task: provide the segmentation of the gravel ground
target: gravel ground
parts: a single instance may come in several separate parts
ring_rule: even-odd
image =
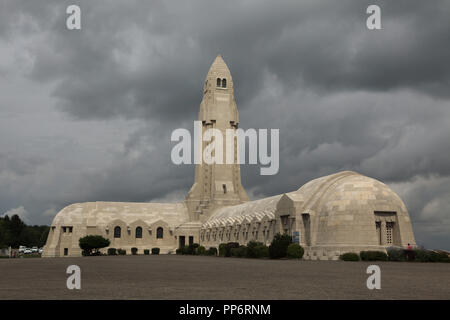
[[[68,258],[0,259],[0,299],[200,299],[329,299],[450,299],[450,264],[438,263],[418,263],[317,261],[269,260],[189,256],[164,255],[154,256],[115,256]],[[369,264],[375,264],[381,267],[381,290],[369,290],[366,286],[367,274],[366,269]],[[73,264],[81,267],[81,290],[69,290],[66,286],[67,275],[66,268]]]

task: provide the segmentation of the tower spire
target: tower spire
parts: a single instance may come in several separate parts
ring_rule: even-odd
[[[195,166],[195,178],[194,183],[185,200],[192,220],[206,220],[210,212],[219,207],[239,204],[249,200],[249,199],[241,183],[240,168],[237,155],[238,149],[238,141],[235,136],[232,145],[234,149],[235,161],[230,164],[219,164],[215,163],[211,164],[202,163]],[[226,129],[237,130],[239,121],[237,107],[234,96],[234,86],[230,71],[221,55],[217,55],[206,76],[203,93],[203,97],[200,107],[198,120],[202,122],[202,131],[203,133],[209,129],[217,129],[222,133],[223,141],[223,154],[226,155]],[[202,155],[209,142],[197,141],[202,147]]]

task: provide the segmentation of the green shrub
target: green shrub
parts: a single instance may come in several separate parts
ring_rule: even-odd
[[[300,259],[302,258],[304,253],[304,249],[298,244],[296,243],[292,243],[288,246],[287,251],[287,257],[293,259]]]
[[[366,261],[387,261],[388,259],[388,257],[386,253],[381,251],[362,251],[361,250],[360,255],[361,260]]]
[[[351,252],[347,253],[341,254],[339,258],[344,261],[359,261],[360,259],[359,255],[356,253]]]
[[[160,248],[152,248],[151,251],[152,255],[159,255],[160,251]]]
[[[226,253],[226,248],[227,244],[226,243],[223,243],[219,244],[219,256],[224,257]]]
[[[139,248],[134,247],[130,249],[132,250],[131,251],[132,255],[137,255],[138,249]]]
[[[242,245],[237,248],[231,248],[230,251],[231,256],[236,257],[243,258],[241,257],[246,257],[247,255],[248,248],[244,245]]]
[[[124,249],[119,249],[117,250],[119,255],[126,255],[126,250]]]
[[[117,255],[117,253],[116,248],[108,248],[107,253],[109,255]]]
[[[196,254],[199,255],[205,255],[206,252],[206,248],[202,246],[200,246],[196,248]]]
[[[436,252],[428,250],[422,249],[415,249],[415,261],[422,262],[450,262],[450,259],[446,253],[442,252]]]
[[[196,250],[199,246],[199,244],[198,243],[194,243],[187,246],[187,253],[185,253],[191,255],[195,255],[197,254]]]
[[[287,249],[290,243],[291,244],[292,243],[292,239],[290,235],[284,234],[282,235],[278,233],[274,237],[269,248],[269,255],[271,259],[277,259],[286,257],[287,253]]]
[[[228,243],[223,243],[219,245],[219,256],[230,257],[231,255],[231,249],[234,248],[239,248],[239,243],[235,242],[230,242]]]
[[[396,247],[388,247],[387,250],[388,260],[391,261],[405,261],[407,258],[405,251],[408,251],[402,248]],[[411,252],[413,252],[412,249]]]
[[[10,257],[6,255],[7,256],[4,255],[2,255],[1,254],[0,259],[7,259]]]
[[[261,246],[259,246],[256,248],[257,252],[257,256],[260,258],[268,258],[269,256],[269,247],[265,245]]]
[[[450,258],[448,254],[444,252],[435,252],[437,260],[436,262],[444,262],[448,263],[450,262]]]
[[[206,255],[211,256],[217,256],[218,252],[217,248],[213,247],[211,247],[206,251]]]
[[[97,254],[101,248],[107,247],[110,245],[110,241],[107,239],[99,235],[89,235],[79,239],[79,247],[84,251],[85,255],[90,255],[93,253]]]
[[[179,248],[176,250],[176,254],[187,255],[196,255],[201,254],[198,252],[198,248],[201,246],[197,243],[193,243],[186,246],[183,246]],[[200,249],[200,253],[201,252],[204,250],[204,247],[202,247],[203,249]]]
[[[265,245],[263,243],[254,241],[250,241],[247,245],[247,253],[246,257],[251,258],[261,258],[268,257],[269,255],[269,248]]]
[[[191,254],[191,252],[189,246],[183,246],[182,249],[182,253],[183,255],[187,255]]]
[[[430,251],[423,249],[416,249],[414,250],[415,254],[415,261],[422,262],[431,262],[431,258]]]
[[[264,245],[262,244],[264,243],[253,241],[249,241],[247,245],[247,252],[246,257],[251,258],[258,258],[258,252],[257,247]]]
[[[144,249],[144,255],[149,255],[150,254],[150,250],[148,249]]]

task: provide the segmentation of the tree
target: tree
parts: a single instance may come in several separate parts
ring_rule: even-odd
[[[110,241],[107,239],[99,235],[89,235],[79,239],[79,245],[82,250],[83,250],[85,255],[95,255],[99,253],[99,249],[106,247],[110,245]]]
[[[22,221],[18,215],[14,215],[10,219],[6,214],[4,218],[0,217],[0,246],[5,247],[10,246],[17,249],[21,245],[32,247],[41,247],[45,245],[50,227],[44,225],[40,226],[36,225],[32,226],[28,226]]]
[[[277,259],[286,257],[287,253],[287,249],[290,243],[291,244],[292,243],[292,239],[290,235],[284,234],[282,235],[278,233],[274,237],[269,248],[269,254],[271,259]]]
[[[43,247],[46,243],[50,229],[50,227],[46,226],[41,226],[41,234],[39,240],[39,247]]]

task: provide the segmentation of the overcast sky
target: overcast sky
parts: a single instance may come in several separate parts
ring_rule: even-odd
[[[120,1],[2,0],[0,7],[0,215],[17,213],[30,224],[50,224],[55,214],[66,205],[76,202],[97,201],[182,201],[193,182],[193,166],[176,166],[170,162],[171,131],[176,128],[192,129],[198,113],[205,76],[216,55],[222,54],[232,73],[241,128],[280,128],[280,170],[276,176],[259,176],[259,165],[241,167],[243,185],[253,199],[295,190],[311,179],[343,170],[353,170],[385,182],[399,194],[409,210],[417,243],[432,248],[450,249],[450,1],[279,1],[246,0],[232,1]],[[82,30],[69,32],[66,27],[66,6],[79,4],[82,11]],[[381,6],[382,30],[371,31],[366,28],[366,9],[371,3]]]

